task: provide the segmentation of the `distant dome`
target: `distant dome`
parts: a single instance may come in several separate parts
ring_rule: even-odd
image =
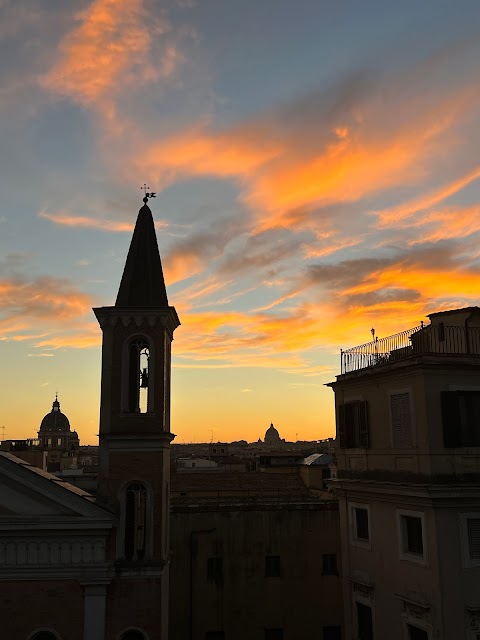
[[[272,422],[270,426],[267,430],[265,434],[265,440],[264,438],[265,443],[277,443],[280,441],[280,437],[279,433]]]
[[[60,404],[57,397],[53,403],[51,412],[44,417],[41,423],[39,433],[52,432],[70,432],[70,424],[68,418],[60,410]]]

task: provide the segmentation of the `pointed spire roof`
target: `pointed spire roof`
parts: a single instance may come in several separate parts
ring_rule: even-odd
[[[168,301],[159,251],[153,218],[150,208],[146,204],[148,200],[144,198],[144,205],[139,211],[125,266],[115,305],[117,307],[168,307]]]

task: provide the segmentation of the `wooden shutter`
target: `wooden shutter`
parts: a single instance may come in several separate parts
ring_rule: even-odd
[[[358,403],[359,419],[359,447],[365,448],[369,448],[369,436],[368,413],[368,408],[367,401],[362,401]]]
[[[441,391],[441,397],[442,419],[443,428],[444,446],[447,448],[453,448],[459,445],[460,426],[459,403],[458,393],[454,391]]]
[[[337,407],[337,436],[340,448],[345,449],[346,447],[346,442],[345,419],[345,406],[342,404]]]
[[[480,518],[468,518],[467,520],[468,536],[469,546],[470,560],[480,560]]]
[[[410,396],[408,392],[391,395],[391,412],[393,435],[393,444],[394,448],[407,448],[412,446],[412,425],[410,401]]]

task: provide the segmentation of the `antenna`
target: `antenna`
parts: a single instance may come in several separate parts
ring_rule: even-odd
[[[5,427],[4,425],[0,427],[0,428],[2,431],[2,442],[5,438]]]
[[[212,445],[213,441],[213,429],[208,430],[210,431],[211,437],[210,442]]]

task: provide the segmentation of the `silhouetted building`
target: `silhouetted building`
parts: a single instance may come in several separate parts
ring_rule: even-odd
[[[96,497],[5,452],[0,452],[0,572],[2,637],[19,640],[166,640],[168,635],[169,512],[170,443],[174,436],[170,431],[170,377],[172,332],[180,324],[175,310],[168,303],[152,215],[146,203],[139,212],[115,306],[94,309],[103,332],[98,485]],[[68,445],[69,423],[56,399],[52,412],[44,418],[39,434],[45,446]]]
[[[79,439],[76,431],[71,431],[70,424],[67,416],[60,411],[60,404],[57,396],[52,405],[52,410],[42,420],[38,434],[38,439],[41,445],[45,448],[72,452],[72,454],[77,452],[79,448]]]
[[[341,531],[346,638],[407,640],[465,639],[478,640],[480,633],[480,308],[474,307],[430,314],[430,324],[342,352],[342,372],[331,385],[335,393],[337,424],[337,479],[328,482],[339,499]]]
[[[273,423],[271,423],[265,434],[264,443],[271,446],[280,445],[282,441],[279,434],[278,430],[274,427]]]
[[[339,577],[340,553],[339,521],[336,501],[326,491],[309,491],[298,475],[255,472],[213,474],[199,473],[172,475],[171,545],[172,549],[170,609],[171,613],[170,640],[199,640],[219,638],[231,640],[263,640],[271,638],[298,639],[305,637],[316,637],[327,640],[340,640],[343,617],[341,581]]]

